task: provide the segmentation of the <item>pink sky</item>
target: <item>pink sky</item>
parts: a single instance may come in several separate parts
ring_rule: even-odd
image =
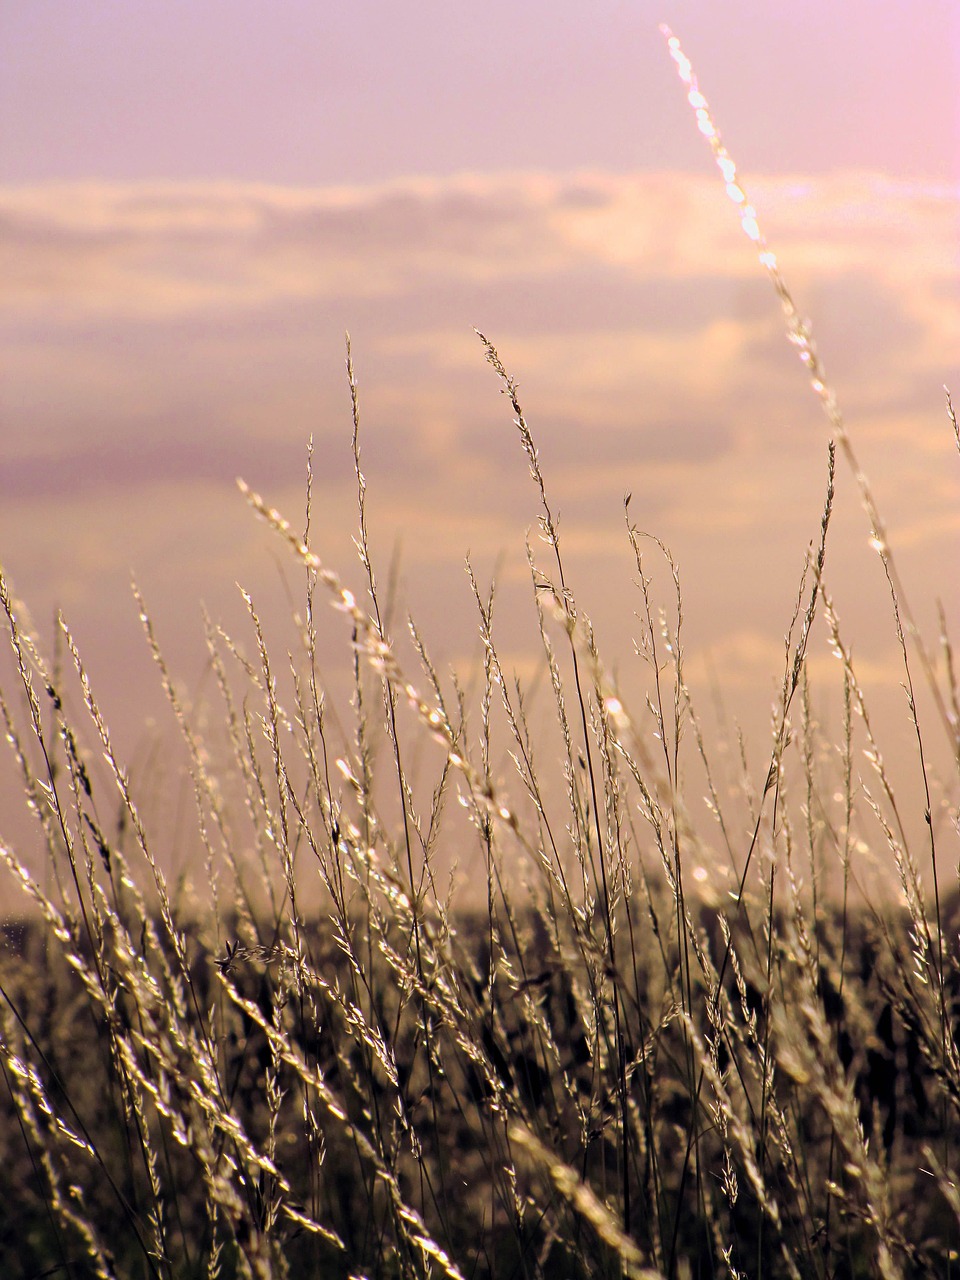
[[[299,522],[307,436],[316,435],[315,546],[353,576],[349,404],[343,372],[343,330],[350,328],[361,386],[371,529],[383,576],[399,544],[404,593],[441,660],[466,668],[478,651],[463,554],[488,575],[501,552],[504,648],[523,670],[534,641],[522,547],[537,506],[509,414],[471,328],[485,330],[518,380],[565,539],[572,576],[610,660],[628,670],[636,604],[620,504],[630,489],[632,518],[670,544],[684,572],[688,674],[701,689],[712,672],[755,739],[758,759],[803,555],[820,517],[827,429],[783,334],[779,310],[695,125],[656,24],[667,20],[682,39],[798,301],[810,316],[924,626],[933,627],[936,596],[959,625],[960,461],[943,409],[943,383],[959,394],[960,12],[953,3],[495,3],[482,6],[288,3],[97,3],[37,0],[0,9],[6,71],[0,82],[0,362],[0,558],[45,636],[56,604],[73,624],[109,717],[130,753],[147,752],[144,716],[164,717],[128,590],[131,569],[144,589],[172,665],[193,688],[203,664],[200,600],[234,631],[245,627],[238,580],[273,610],[283,602],[274,544],[235,493],[238,474]],[[850,476],[843,472],[828,579],[869,683],[893,706],[899,673],[882,577]],[[833,661],[822,642],[810,665],[827,679]]]
[[[854,168],[945,179],[957,177],[960,14],[952,0],[811,0],[799,5],[780,0],[599,0],[589,6],[567,0],[497,0],[473,6],[429,0],[404,6],[369,0],[340,5],[307,0],[142,0],[34,0],[29,4],[4,4],[0,17],[5,66],[0,92],[5,180],[105,179],[240,180],[313,185],[469,170],[672,169],[703,171],[703,157],[664,57],[656,26],[665,21],[676,29],[704,79],[720,119],[748,173],[815,172]]]

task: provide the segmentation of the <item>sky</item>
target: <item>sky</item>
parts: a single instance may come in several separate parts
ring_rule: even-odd
[[[44,637],[59,607],[76,635],[104,709],[129,757],[143,764],[170,729],[130,592],[131,573],[143,590],[171,667],[193,695],[206,693],[201,601],[214,619],[252,643],[238,582],[279,619],[301,581],[235,489],[237,476],[302,523],[307,438],[315,437],[312,545],[353,581],[356,499],[343,336],[350,331],[359,387],[371,541],[385,580],[396,562],[400,589],[439,661],[467,671],[480,652],[464,557],[487,579],[499,565],[502,642],[518,671],[534,671],[536,634],[523,543],[539,511],[514,426],[474,328],[490,337],[517,382],[561,527],[570,576],[610,663],[629,684],[638,598],[622,512],[669,545],[683,572],[686,672],[695,692],[717,688],[761,759],[804,553],[820,522],[828,429],[784,332],[778,303],[722,185],[658,26],[667,22],[683,42],[769,242],[812,328],[881,510],[919,623],[935,641],[938,597],[957,635],[960,459],[944,409],[944,384],[960,392],[960,9],[947,0],[653,2],[392,5],[376,0],[0,1],[0,561]],[[894,756],[903,740],[895,628],[852,475],[841,468],[827,579],[866,683],[889,713]],[[837,665],[821,636],[810,670],[835,683]],[[331,625],[330,680],[343,679],[343,635]]]

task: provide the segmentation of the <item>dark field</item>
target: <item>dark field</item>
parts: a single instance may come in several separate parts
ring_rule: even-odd
[[[212,953],[203,928],[188,928],[174,949],[159,919],[125,937],[118,917],[107,928],[98,964],[86,947],[72,968],[39,923],[7,927],[3,959],[8,1054],[0,1136],[4,1276],[207,1275],[218,1243],[220,1274],[360,1275],[612,1276],[650,1265],[662,1274],[867,1275],[888,1274],[946,1276],[958,1221],[935,1172],[959,1138],[955,1040],[958,975],[950,964],[950,1040],[941,1042],[935,993],[915,979],[908,920],[847,922],[846,955],[837,918],[805,937],[802,918],[776,919],[774,946],[740,928],[721,985],[706,982],[726,954],[715,914],[704,909],[690,931],[691,975],[679,963],[670,908],[633,896],[632,945],[614,982],[601,930],[561,915],[500,910],[490,919],[421,919],[419,967],[409,922],[360,917],[341,930],[331,922],[237,925]],[[99,986],[98,967],[112,996],[109,1018],[99,997],[84,992],[77,968]],[[612,991],[619,992],[619,1029],[610,1009]],[[686,997],[670,980],[683,971]],[[585,1185],[597,1200],[579,1202]]]

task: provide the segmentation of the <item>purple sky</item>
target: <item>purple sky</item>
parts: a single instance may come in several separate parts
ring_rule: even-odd
[[[691,130],[656,28],[659,22],[673,24],[703,76],[715,109],[748,172],[818,172],[846,168],[874,169],[914,177],[957,178],[960,47],[960,11],[951,0],[810,0],[803,4],[750,0],[601,0],[589,5],[564,0],[451,4],[429,0],[406,6],[363,0],[343,5],[307,0],[33,0],[28,4],[3,4],[0,15],[5,68],[0,87],[3,177],[10,182],[74,179],[238,180],[304,184],[380,181],[384,178],[465,170],[703,169],[703,151]]]
[[[566,540],[570,568],[610,659],[628,672],[636,602],[620,504],[631,489],[633,519],[671,544],[685,576],[688,676],[701,691],[715,675],[760,755],[801,562],[822,504],[826,427],[783,334],[778,305],[724,191],[656,26],[666,20],[682,39],[774,249],[816,333],[925,626],[934,626],[936,596],[960,625],[954,570],[960,545],[960,461],[943,411],[943,383],[959,392],[960,10],[954,3],[549,3],[399,6],[382,3],[34,0],[0,5],[0,343],[0,558],[45,636],[57,604],[71,620],[120,741],[145,753],[144,716],[166,722],[128,592],[131,568],[144,588],[172,666],[194,688],[204,663],[199,605],[245,635],[238,580],[273,610],[285,607],[275,544],[247,511],[233,485],[240,474],[299,523],[307,436],[317,437],[314,541],[330,562],[354,575],[349,403],[343,373],[343,330],[351,329],[362,395],[371,528],[383,572],[399,545],[404,592],[441,660],[467,667],[478,651],[463,554],[487,575],[503,551],[503,647],[523,670],[534,642],[522,547],[537,506],[509,415],[471,327],[487,331],[519,383]],[[830,581],[868,683],[893,705],[900,676],[883,583],[849,473],[841,473]],[[826,678],[837,668],[821,640],[810,669]]]

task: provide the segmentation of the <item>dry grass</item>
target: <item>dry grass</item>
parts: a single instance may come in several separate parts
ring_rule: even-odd
[[[882,524],[813,344],[750,212],[744,212],[842,456],[855,472],[888,580],[926,803],[922,852],[893,790],[824,576],[834,495],[834,445],[828,453],[824,503],[797,592],[764,777],[744,780],[737,812],[721,798],[707,736],[684,679],[681,577],[666,548],[625,522],[637,566],[641,655],[649,666],[649,698],[636,712],[625,706],[567,578],[554,512],[516,386],[489,340],[480,340],[509,403],[533,481],[544,548],[528,553],[556,734],[546,759],[530,725],[525,689],[504,670],[496,638],[494,593],[469,572],[485,654],[476,693],[439,674],[414,627],[415,674],[402,664],[368,546],[357,385],[348,352],[364,600],[353,596],[310,546],[311,469],[303,537],[251,491],[246,497],[286,543],[305,585],[295,660],[276,666],[253,601],[248,601],[253,658],[210,623],[206,629],[224,751],[218,752],[181,705],[142,600],[140,616],[186,750],[205,869],[203,901],[170,887],[66,623],[60,620],[56,665],[46,661],[5,581],[0,591],[17,677],[1,704],[15,764],[45,843],[47,866],[39,878],[5,845],[0,856],[31,908],[2,951],[0,1181],[4,1276],[278,1277],[948,1276],[960,1241],[957,910],[940,889],[926,750],[912,681],[917,668],[960,762],[958,696],[948,639],[938,667],[919,638]],[[842,663],[844,695],[834,774],[823,775],[806,671],[808,640],[821,622]],[[330,605],[341,614],[354,672],[353,724],[339,736],[318,677],[317,611]],[[851,901],[856,844],[869,830],[898,871],[902,905]],[[460,865],[481,869],[481,908],[456,906],[438,872],[454,847]],[[721,849],[732,862],[737,892],[725,898],[695,893],[690,873]],[[691,759],[704,778],[716,824],[698,833],[687,809]],[[650,558],[665,563],[675,594],[661,610],[651,588]],[[842,892],[821,895],[818,869],[833,864]],[[505,741],[517,766],[512,781],[493,772]],[[715,132],[710,141],[729,185],[737,176]],[[861,734],[873,771],[869,789],[857,777]],[[692,95],[699,91],[673,38],[670,46]]]

